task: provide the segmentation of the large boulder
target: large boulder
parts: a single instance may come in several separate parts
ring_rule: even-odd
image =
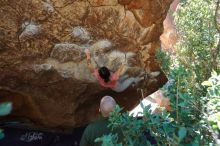
[[[159,38],[163,31],[163,23],[172,0],[0,0],[0,101],[11,101],[13,104],[13,110],[11,114],[1,120],[18,119],[27,122],[31,122],[35,125],[47,127],[74,127],[83,125],[95,119],[99,116],[98,110],[100,98],[105,95],[112,95],[125,110],[130,110],[138,104],[142,96],[146,96],[154,92],[167,81],[166,77],[160,68],[155,58],[156,49],[160,48],[160,42]],[[114,72],[122,63],[126,64],[126,70],[125,74],[129,77],[143,77],[143,72],[145,78],[134,86],[130,86],[125,92],[118,93],[107,88],[101,87],[87,67],[84,49],[91,49],[92,64],[97,67],[106,66]]]

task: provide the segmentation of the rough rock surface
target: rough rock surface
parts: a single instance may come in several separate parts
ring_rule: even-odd
[[[82,125],[97,118],[99,102],[100,98],[105,95],[112,95],[122,107],[129,111],[136,106],[141,98],[141,93],[138,89],[142,88],[146,96],[155,91],[166,82],[166,78],[155,59],[155,50],[160,47],[160,42],[159,38],[163,31],[163,23],[172,0],[0,0],[0,101],[12,101],[14,109],[11,115],[2,119],[18,119],[33,122],[37,125],[48,127],[74,127]],[[90,48],[92,59],[92,64],[98,66],[106,66],[114,72],[122,63],[126,64],[127,71],[124,73],[130,77],[139,77],[143,72],[146,73],[145,79],[140,82],[134,87],[130,87],[122,93],[117,93],[109,89],[101,87],[89,71],[86,62],[84,50]]]
[[[176,29],[174,22],[174,20],[173,16],[172,16],[168,14],[166,17],[166,18],[163,23],[164,27],[164,31],[160,38],[161,40],[161,45],[163,50],[170,52],[175,53],[176,49],[175,51],[175,45],[178,39],[178,37]],[[170,7],[170,10],[172,13],[175,12],[179,3],[179,0],[174,0]]]

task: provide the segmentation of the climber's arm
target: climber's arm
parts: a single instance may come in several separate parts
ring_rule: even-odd
[[[91,62],[87,62],[88,66],[89,69],[92,74],[95,70],[96,69],[92,66]]]
[[[124,65],[126,64],[122,64],[115,73],[119,78],[122,74],[124,74],[126,66]]]
[[[93,73],[95,69],[92,65],[91,62],[91,57],[90,52],[87,48],[85,51],[86,55],[87,64],[90,71],[91,72]]]

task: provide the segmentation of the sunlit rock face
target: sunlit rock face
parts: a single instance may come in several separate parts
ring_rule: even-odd
[[[161,38],[161,45],[163,50],[170,52],[175,52],[175,45],[178,39],[177,30],[176,32],[176,27],[175,25],[173,16],[170,15],[172,14],[167,14],[166,18],[163,23],[164,27],[164,31],[160,38]],[[173,13],[175,12],[179,3],[179,0],[174,0],[171,5],[170,8],[170,12]]]
[[[99,101],[103,95],[112,95],[124,109],[129,110],[136,106],[141,98],[141,94],[140,89],[143,89],[144,94],[148,95],[155,91],[166,82],[166,78],[155,59],[155,50],[160,47],[160,42],[159,38],[163,30],[163,23],[172,0],[64,0],[0,0],[0,101],[12,101],[14,108],[11,115],[2,119],[17,119],[32,122],[36,125],[47,127],[74,127],[82,125],[96,119],[99,115],[98,111]],[[140,77],[145,73],[145,80],[142,80],[137,84],[120,93],[115,92],[107,88],[101,87],[89,70],[86,63],[84,49],[89,49],[91,53],[92,64],[97,67],[106,66],[112,71],[116,71],[121,64],[126,64],[126,70],[125,74],[129,77]]]

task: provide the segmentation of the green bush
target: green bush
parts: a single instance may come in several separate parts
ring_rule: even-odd
[[[205,113],[206,111],[206,116],[204,117],[208,122],[209,127],[213,137],[218,145],[219,143],[220,145],[220,75],[216,75],[218,74],[215,72],[213,72],[211,77],[210,77],[208,81],[203,82],[202,85],[207,87],[207,92],[208,90],[206,97],[205,96],[206,103],[204,103]]]
[[[175,22],[179,38],[178,42],[176,46],[177,53],[177,57],[179,64],[183,65],[187,72],[191,74],[191,78],[187,81],[192,83],[188,85],[194,94],[201,96],[205,95],[204,89],[201,85],[202,82],[208,79],[211,75],[212,70],[216,70],[218,73],[220,66],[220,61],[219,54],[217,55],[219,48],[217,48],[219,34],[217,31],[214,20],[216,19],[215,13],[216,5],[215,1],[211,0],[185,0],[180,3],[177,11],[174,14]]]
[[[149,130],[152,135],[156,140],[159,145],[185,146],[198,145],[208,145],[214,142],[211,132],[208,125],[211,123],[208,120],[207,113],[203,112],[205,110],[200,111],[195,103],[194,98],[188,93],[186,88],[187,82],[184,80],[180,80],[179,76],[183,77],[188,75],[182,66],[171,71],[171,77],[176,77],[172,82],[166,85],[163,89],[167,97],[171,98],[171,103],[173,108],[173,112],[167,113],[164,109],[162,113],[151,114],[150,108],[149,106],[145,107],[142,105],[144,110],[143,117],[144,120],[139,120],[131,116],[127,113],[122,113],[120,108],[117,107],[110,117],[110,127],[115,128],[120,128],[123,132],[124,136],[124,140],[122,142],[118,143],[115,137],[118,137],[115,135],[111,135],[105,136],[99,139],[101,141],[106,142],[106,138],[109,141],[114,142],[115,145],[128,145],[132,146],[151,145],[146,139],[144,135],[145,131]],[[219,80],[217,84],[220,84]],[[207,97],[202,99],[207,99],[208,95]],[[217,124],[214,121],[213,124]],[[212,89],[214,88],[210,87]],[[217,120],[213,119],[215,121]]]
[[[157,49],[156,53],[156,57],[159,64],[161,65],[162,69],[165,73],[169,73],[171,64],[171,60],[169,56],[169,53],[165,52],[160,49]]]
[[[112,129],[116,128],[120,128],[124,136],[123,141],[118,141],[117,135],[109,134],[97,139],[96,141],[103,142],[103,146],[120,146],[124,145],[129,146],[139,146],[150,145],[145,136],[145,132],[149,130],[151,134],[156,140],[158,145],[185,146],[189,146],[210,145],[219,144],[220,122],[220,75],[213,73],[211,78],[207,81],[203,82],[203,86],[208,86],[207,90],[208,90],[206,97],[200,99],[208,103],[202,106],[201,111],[193,102],[191,95],[184,91],[175,91],[181,89],[180,84],[185,85],[181,83],[176,84],[175,82],[168,84],[164,87],[164,90],[169,91],[169,97],[173,98],[177,101],[172,101],[173,107],[173,112],[169,113],[163,109],[161,113],[151,114],[150,106],[145,106],[141,104],[143,109],[143,119],[138,119],[132,116],[129,116],[128,112],[123,113],[121,108],[118,105],[115,109],[111,114],[109,119],[110,123],[109,125]],[[178,68],[180,69],[175,70],[175,77],[183,73],[182,68]],[[174,91],[170,91],[175,85],[176,89]],[[175,95],[170,95],[175,92]]]

